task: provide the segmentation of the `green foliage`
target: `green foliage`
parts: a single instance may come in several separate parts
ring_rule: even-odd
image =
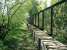
[[[28,47],[30,49],[31,47],[31,49],[35,47],[33,43],[32,35],[31,34],[33,33],[28,32],[27,25],[27,21],[26,20],[28,16],[28,15],[25,14],[28,13],[30,10],[32,6],[32,0],[26,0],[28,1],[23,2],[25,3],[19,4],[13,7],[10,11],[10,12],[9,16],[6,17],[9,17],[9,24],[8,28],[9,28],[8,34],[6,35],[5,39],[1,41],[0,39],[0,50],[28,50]],[[1,21],[3,19],[2,17]],[[8,21],[8,19],[6,20],[7,21]],[[1,19],[1,15],[0,17]],[[5,19],[5,18],[4,17],[4,19]],[[0,21],[0,23],[1,23],[1,22]],[[7,23],[8,23],[8,22],[7,22]]]
[[[28,48],[31,49],[29,48],[34,48],[35,46],[33,43],[33,39],[31,34],[33,33],[28,32],[27,26],[27,22],[26,19],[27,19],[29,15],[29,13],[31,17],[33,13],[34,14],[41,10],[42,10],[38,4],[37,4],[35,0],[24,0],[25,2],[22,1],[22,3],[20,3],[12,8],[11,11],[9,8],[10,12],[9,11],[10,15],[9,13],[8,16],[2,16],[2,14],[0,11],[0,24],[2,24],[2,23],[5,24],[7,24],[8,22],[8,18],[9,16],[9,25],[8,26],[9,30],[7,35],[6,36],[4,40],[0,40],[0,50],[28,50]],[[54,9],[53,13],[54,11],[53,17],[53,21],[54,19],[53,24],[53,37],[58,40],[64,43],[67,43],[67,34],[66,36],[67,28],[67,14],[66,16],[67,10],[66,11],[67,7],[66,3],[63,4],[58,6],[57,6],[52,9]],[[50,33],[51,25],[51,16],[50,18],[51,13],[51,9],[44,11],[44,15],[45,19],[44,17],[45,21],[44,19],[45,23],[43,24],[45,24],[44,29],[45,27],[46,32],[47,30],[49,34]],[[41,19],[42,15],[41,13],[39,16],[40,20],[39,18],[40,22],[41,25],[42,23],[42,17]],[[56,2],[56,0],[52,1],[52,4],[55,4]],[[18,1],[20,0],[16,0],[16,3],[20,2]],[[3,22],[3,18],[4,19],[4,23]]]

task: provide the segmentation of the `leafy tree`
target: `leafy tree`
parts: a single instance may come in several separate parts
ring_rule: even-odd
[[[8,33],[3,40],[0,40],[0,44],[3,44],[1,45],[0,45],[0,49],[3,50],[27,50],[27,48],[32,49],[34,46],[32,37],[30,32],[28,32],[27,25],[26,27],[27,21],[26,20],[28,16],[28,15],[25,14],[28,13],[30,10],[32,6],[32,0],[25,0],[25,2],[21,1],[23,2],[20,4],[18,4],[11,9],[8,10],[10,10],[10,14],[7,16],[5,17],[9,17],[9,27],[8,25],[9,30]],[[7,19],[6,21],[8,21]],[[17,2],[18,2],[18,1],[17,0]],[[1,17],[0,16],[0,18],[1,18]]]

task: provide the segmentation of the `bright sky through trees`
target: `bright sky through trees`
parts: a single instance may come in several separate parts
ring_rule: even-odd
[[[38,9],[41,10],[42,10],[47,7],[51,6],[51,0],[36,0],[36,1],[38,5]]]
[[[39,3],[37,4],[45,4],[46,1],[47,6],[48,8],[51,4],[51,0],[46,0],[48,1],[44,0],[35,0]]]
[[[47,3],[47,7],[51,6],[51,0],[48,0]]]

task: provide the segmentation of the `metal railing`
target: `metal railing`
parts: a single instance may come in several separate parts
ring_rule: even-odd
[[[58,32],[60,34],[62,32],[66,34],[67,30],[67,28],[64,27],[67,27],[67,23],[66,25],[67,21],[66,23],[67,19],[66,20],[67,17],[66,12],[67,12],[66,8],[67,10],[67,1],[65,0],[63,0],[59,2],[43,10],[32,15],[32,18],[31,16],[29,21],[31,21],[29,23],[42,30],[46,30],[47,31],[49,35],[53,35],[54,33],[54,36],[58,34]],[[58,35],[58,36],[59,36],[60,35]]]

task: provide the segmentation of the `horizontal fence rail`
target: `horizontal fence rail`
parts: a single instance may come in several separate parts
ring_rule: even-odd
[[[66,16],[67,10],[67,1],[66,0],[62,0],[64,1],[61,1],[43,10],[34,14],[35,15],[31,15],[33,16],[29,18],[29,23],[42,30],[46,30],[48,33],[48,34],[52,36],[52,35],[55,36],[60,36],[58,34],[66,34],[67,30],[67,14]],[[64,36],[65,36],[66,35],[64,35]]]

